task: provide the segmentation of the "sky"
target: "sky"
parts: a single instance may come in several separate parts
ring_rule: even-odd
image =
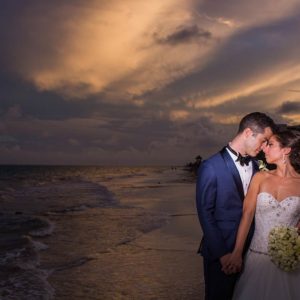
[[[0,164],[157,165],[181,165],[193,160],[198,155],[206,158],[223,147],[235,135],[239,121],[245,114],[255,111],[265,112],[279,123],[300,124],[300,0],[226,0],[150,0],[50,0],[0,0]]]

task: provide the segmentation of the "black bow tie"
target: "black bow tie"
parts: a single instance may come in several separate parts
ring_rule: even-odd
[[[236,162],[239,162],[241,166],[245,166],[244,165],[248,166],[250,161],[251,161],[251,157],[249,156],[245,156],[245,157],[243,156],[239,153],[238,153],[228,145],[227,144],[227,149],[231,152],[237,157]]]

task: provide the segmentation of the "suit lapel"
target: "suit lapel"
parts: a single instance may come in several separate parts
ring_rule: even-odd
[[[244,193],[243,186],[238,170],[235,165],[231,157],[226,149],[226,147],[224,147],[220,152],[223,159],[229,171],[232,175],[236,186],[240,196],[241,200],[245,199],[244,198]],[[254,164],[253,165],[254,167]]]
[[[259,171],[259,169],[258,162],[254,159],[252,159],[252,164],[253,168],[252,172],[253,170],[252,174],[252,178],[253,177],[255,173]]]

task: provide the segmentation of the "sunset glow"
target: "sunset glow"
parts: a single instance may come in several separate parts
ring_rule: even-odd
[[[183,163],[199,154],[205,157],[222,147],[235,131],[240,117],[251,111],[262,111],[271,115],[277,122],[295,124],[300,122],[300,69],[299,48],[300,2],[295,0],[279,1],[224,1],[168,0],[164,1],[114,0],[106,3],[96,0],[53,1],[31,0],[25,3],[0,0],[2,8],[0,34],[1,41],[0,144],[1,163],[90,164],[170,164]]]

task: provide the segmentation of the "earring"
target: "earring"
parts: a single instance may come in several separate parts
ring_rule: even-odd
[[[286,164],[286,158],[285,154],[283,154],[282,159],[283,164]]]

